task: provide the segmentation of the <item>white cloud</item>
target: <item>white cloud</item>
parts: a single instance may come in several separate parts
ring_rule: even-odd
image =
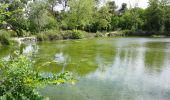
[[[148,0],[99,0],[101,1],[101,5],[105,4],[107,1],[115,1],[117,6],[120,8],[122,4],[123,3],[127,3],[129,8],[131,4],[132,7],[134,7],[137,3],[138,7],[145,8],[148,6]],[[55,10],[57,11],[61,11],[63,9],[62,5],[57,5],[59,6],[55,6]]]
[[[130,4],[133,8],[137,3],[139,7],[146,8],[148,5],[148,0],[112,0],[115,1],[118,6],[120,7],[122,3],[127,3],[130,8]]]

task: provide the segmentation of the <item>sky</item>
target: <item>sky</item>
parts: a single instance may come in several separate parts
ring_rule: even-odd
[[[127,3],[129,7],[131,4],[132,7],[136,6],[134,5],[138,3],[138,7],[145,8],[148,6],[148,0],[112,0],[115,1],[118,6],[120,7],[122,3]]]
[[[136,3],[138,6],[138,7],[145,8],[147,8],[148,4],[148,0],[112,0],[110,1],[115,1],[117,6],[119,7],[117,8],[120,8],[122,4],[123,3],[127,3],[128,5],[129,8],[131,4],[131,7],[135,7]],[[58,11],[62,10],[62,7],[63,6],[59,5],[55,7],[55,10],[60,10]],[[103,4],[107,2],[108,1],[110,0],[100,0],[104,3]]]

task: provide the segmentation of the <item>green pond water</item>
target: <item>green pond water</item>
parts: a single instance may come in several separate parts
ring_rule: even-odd
[[[79,80],[75,85],[69,84],[60,85],[56,86],[48,86],[44,88],[39,89],[40,93],[51,100],[170,100],[170,38],[105,38],[100,38],[96,39],[78,40],[58,41],[52,42],[32,43],[14,47],[0,47],[0,58],[8,58],[13,51],[18,50],[24,54],[33,52],[33,58],[35,61],[35,69],[43,73],[55,73],[67,71],[74,73],[75,78]],[[55,61],[49,64],[45,63],[50,61]]]

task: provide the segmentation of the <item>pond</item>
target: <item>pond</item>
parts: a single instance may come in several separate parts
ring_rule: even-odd
[[[70,84],[66,84],[57,86],[48,86],[39,90],[41,94],[45,96],[50,98],[50,100],[169,100],[170,98],[170,38],[96,38],[98,39],[76,40],[60,41],[50,42],[34,43],[22,45],[21,44],[20,48],[16,47],[6,47],[0,48],[0,57],[8,57],[11,52],[18,49],[22,53],[33,53],[33,59],[36,63],[35,64],[35,69],[43,73],[50,73],[48,72],[56,73],[66,71],[72,72],[78,81],[75,85]]]

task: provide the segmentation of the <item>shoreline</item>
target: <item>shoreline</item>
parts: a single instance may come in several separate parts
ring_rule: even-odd
[[[58,32],[48,33],[40,33],[36,35],[27,36],[19,37],[9,37],[9,40],[12,42],[19,44],[30,42],[35,42],[52,41],[65,40],[69,40],[86,39],[98,38],[102,37],[100,38],[105,37],[105,38],[114,37],[138,37],[155,38],[170,38],[170,32],[162,32],[164,33],[158,32],[150,32],[144,31],[134,32],[127,30],[123,30],[121,31],[104,32],[89,33],[91,32],[89,32],[79,31],[79,32],[78,36],[81,32],[81,36],[83,32],[83,36],[82,36],[74,38],[71,38],[73,33],[69,33],[69,31],[61,31],[57,33]],[[0,43],[1,47],[2,46],[5,45]],[[62,33],[66,32],[65,33],[65,34]]]
[[[147,36],[138,36],[140,35],[136,36],[138,35],[123,36],[117,35],[113,35],[115,36],[101,36],[97,37],[93,36],[94,37],[88,37],[80,39],[62,39],[50,40],[38,41],[37,37],[35,36],[26,37],[22,37],[16,38],[17,37],[10,39],[13,40],[19,44],[31,42],[31,43],[34,42],[39,42],[50,41],[48,42],[57,41],[62,41],[77,40],[85,40],[97,38],[170,38],[170,36],[163,35],[159,35]]]

